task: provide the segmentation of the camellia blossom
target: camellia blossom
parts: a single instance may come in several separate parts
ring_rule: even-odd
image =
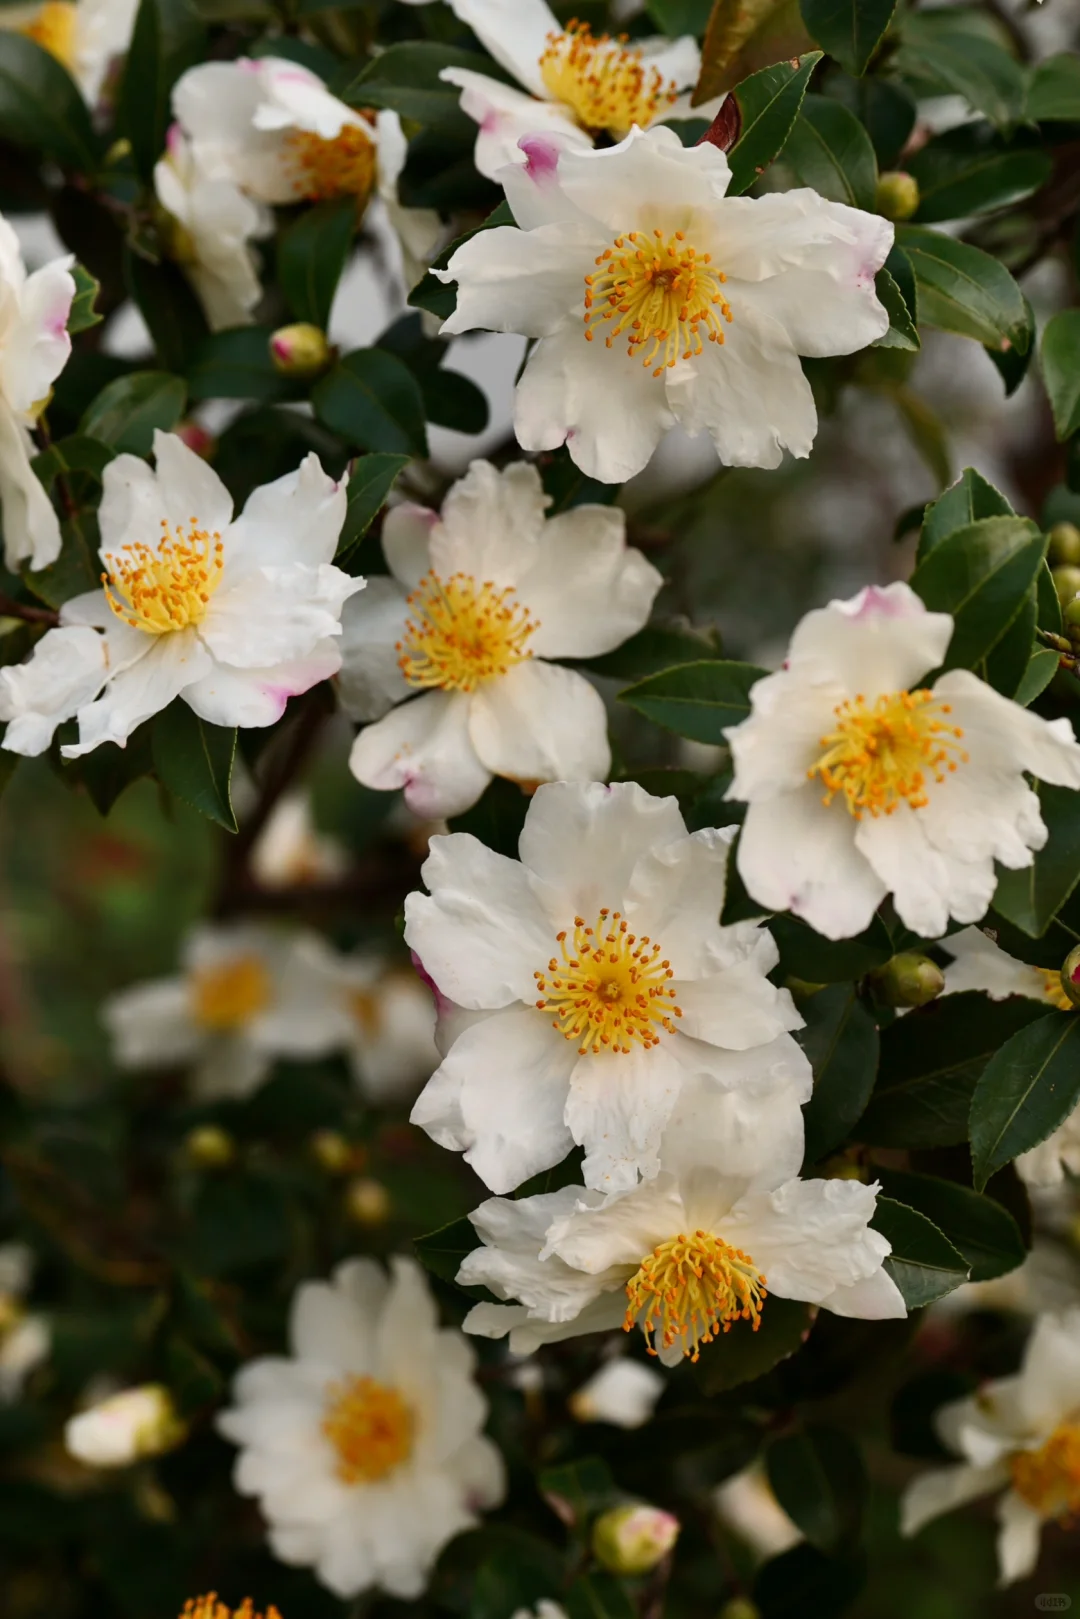
[[[337,839],[319,832],[314,821],[309,794],[301,788],[282,795],[251,850],[250,863],[252,873],[261,887],[274,890],[333,881],[343,876],[349,865],[349,852]]]
[[[749,803],[738,851],[738,869],[751,896],[768,910],[791,910],[830,940],[864,931],[882,899],[890,892],[903,923],[926,939],[944,934],[950,918],[975,923],[990,905],[996,885],[995,861],[1010,869],[1026,868],[1047,837],[1037,796],[1025,780],[1025,770],[1044,781],[1080,789],[1080,751],[1068,719],[1044,720],[1001,695],[968,670],[950,670],[928,688],[919,680],[942,663],[954,629],[951,615],[928,611],[908,585],[896,583],[808,613],[796,628],[783,669],[755,683],[749,719],[727,731],[735,773],[728,796]]]
[[[649,1351],[670,1367],[684,1357],[697,1361],[703,1348],[728,1330],[757,1331],[771,1295],[812,1303],[842,1315],[876,1320],[906,1315],[903,1297],[882,1264],[891,1251],[887,1239],[870,1228],[878,1188],[855,1181],[788,1179],[796,1156],[781,1148],[770,1170],[751,1178],[701,1167],[662,1173],[632,1191],[606,1195],[574,1186],[518,1200],[492,1198],[469,1216],[484,1244],[465,1256],[458,1273],[459,1284],[484,1286],[508,1304],[478,1303],[465,1319],[465,1330],[491,1338],[509,1334],[511,1351],[525,1355],[548,1343],[601,1330],[641,1328]]]
[[[615,1189],[657,1172],[659,1140],[678,1109],[728,1108],[723,1130],[752,1153],[765,1115],[777,1136],[793,1131],[802,1158],[801,1104],[810,1095],[810,1066],[788,1031],[802,1024],[789,995],[764,977],[778,959],[772,937],[753,923],[720,926],[731,830],[688,833],[674,798],[654,798],[635,784],[557,783],[540,787],[530,804],[519,843],[520,862],[495,853],[467,833],[433,838],[422,876],[431,894],[412,893],[406,900],[406,940],[439,997],[443,1062],[423,1091],[411,1115],[440,1145],[462,1152],[491,1190],[504,1192],[563,1159],[575,1142],[585,1146],[585,1183]]]
[[[0,507],[2,511],[5,566],[14,573],[26,561],[35,571],[55,562],[61,548],[60,522],[45,490],[31,467],[32,442],[29,431],[46,405],[53,384],[69,357],[72,343],[66,326],[75,290],[71,255],[53,261],[28,275],[17,237],[10,223],[0,213]]]
[[[0,29],[15,28],[29,36],[65,67],[78,84],[86,101],[93,107],[99,101],[110,67],[129,48],[139,0],[43,0],[42,4],[12,6],[0,9]]]
[[[651,1368],[627,1356],[619,1356],[605,1362],[594,1375],[569,1398],[568,1405],[572,1416],[580,1423],[604,1422],[629,1430],[641,1427],[648,1422],[666,1385],[661,1375]]]
[[[1032,1331],[1018,1375],[986,1383],[975,1395],[941,1407],[934,1422],[942,1442],[963,1460],[961,1464],[928,1472],[915,1480],[906,1491],[901,1508],[901,1533],[912,1536],[927,1522],[974,1499],[1005,1489],[997,1507],[1000,1583],[1004,1585],[1031,1575],[1037,1565],[1042,1524],[1048,1521],[1073,1522],[1080,1509],[1080,1309],[1040,1317]]]
[[[134,455],[120,455],[107,465],[99,514],[103,587],[64,603],[60,627],[45,634],[28,663],[0,671],[0,717],[9,721],[3,746],[29,756],[46,750],[59,723],[76,716],[80,741],[63,747],[64,756],[77,757],[108,741],[123,746],[136,727],[180,696],[201,718],[221,726],[265,727],[279,719],[289,699],[338,671],[341,605],[364,584],[331,565],[346,508],[345,480],[334,482],[312,452],[295,472],[254,491],[236,520],[231,497],[216,473],[176,436],[157,432],[154,439],[156,471]]]
[[[64,1432],[65,1446],[70,1454],[87,1465],[99,1468],[125,1467],[138,1460],[162,1454],[177,1447],[186,1438],[187,1426],[179,1417],[168,1389],[159,1384],[145,1384],[123,1390],[98,1401],[68,1420]]]
[[[389,511],[381,535],[392,577],[370,579],[366,592],[345,614],[341,692],[345,709],[356,719],[377,720],[358,735],[350,762],[354,774],[368,788],[405,790],[406,803],[421,816],[452,817],[474,804],[495,774],[524,782],[605,778],[611,762],[603,700],[582,675],[547,660],[590,657],[612,650],[644,626],[663,579],[638,551],[625,546],[625,515],[614,507],[582,505],[550,520],[544,518],[549,502],[535,467],[518,461],[500,472],[479,460],[447,495],[441,514],[407,503]]]
[[[290,1357],[261,1358],[242,1368],[234,1383],[234,1406],[218,1418],[219,1431],[242,1448],[234,1475],[238,1491],[256,1497],[269,1524],[270,1549],[285,1563],[313,1567],[317,1579],[343,1599],[375,1586],[407,1601],[423,1591],[436,1556],[450,1538],[477,1523],[477,1512],[498,1504],[504,1492],[503,1464],[497,1448],[481,1434],[488,1406],[474,1379],[474,1354],[458,1331],[439,1328],[435,1306],[420,1269],[410,1260],[394,1258],[390,1281],[372,1260],[353,1260],[338,1267],[331,1283],[310,1282],[299,1287],[291,1307]]]
[[[168,133],[166,154],[154,167],[155,194],[164,212],[163,235],[170,255],[179,263],[199,298],[212,331],[250,323],[262,293],[256,258],[249,244],[253,238],[268,235],[273,225],[267,209],[246,197],[230,179],[206,176],[195,160],[190,144],[176,123]]]
[[[544,0],[459,0],[448,0],[456,16],[470,27],[493,58],[525,88],[520,91],[489,75],[457,67],[443,68],[440,78],[462,89],[461,107],[479,126],[474,156],[477,170],[493,179],[504,164],[523,160],[517,141],[535,133],[558,133],[576,146],[591,147],[600,134],[622,140],[635,125],[641,128],[671,118],[712,116],[711,108],[690,109],[690,97],[679,92],[696,84],[701,68],[700,50],[692,37],[627,41],[604,35],[594,37],[587,23],[571,22],[564,30]]]
[[[807,457],[817,429],[816,409],[798,357],[851,354],[885,334],[889,317],[874,293],[874,278],[893,244],[892,224],[802,189],[756,198],[725,198],[731,172],[725,155],[709,142],[687,150],[672,130],[633,129],[619,145],[605,150],[578,149],[559,135],[530,135],[520,143],[528,161],[499,171],[517,225],[481,230],[455,251],[440,279],[457,283],[457,309],[441,329],[446,335],[482,328],[538,338],[516,389],[515,428],[521,447],[538,452],[564,445],[582,471],[605,482],[623,482],[641,471],[664,433],[677,422],[691,434],[708,433],[726,465],[776,467],[785,449]]]

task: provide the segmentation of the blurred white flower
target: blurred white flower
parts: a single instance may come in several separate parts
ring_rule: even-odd
[[[168,1390],[160,1384],[145,1384],[108,1396],[68,1420],[64,1432],[65,1445],[69,1453],[88,1466],[103,1468],[123,1467],[141,1459],[161,1454],[176,1447],[186,1436],[186,1425],[180,1420]]]
[[[397,1258],[389,1282],[377,1264],[364,1258],[339,1265],[332,1282],[308,1282],[298,1289],[291,1308],[290,1356],[259,1359],[242,1368],[234,1383],[235,1406],[218,1417],[219,1431],[242,1448],[233,1478],[240,1493],[257,1497],[269,1525],[270,1549],[285,1563],[312,1567],[319,1580],[342,1599],[376,1586],[403,1600],[420,1596],[439,1551],[453,1536],[476,1524],[478,1511],[498,1504],[504,1492],[503,1464],[497,1448],[481,1434],[488,1406],[474,1380],[474,1354],[458,1331],[439,1328],[436,1308],[422,1274],[413,1261]]]
[[[33,1253],[27,1245],[17,1242],[0,1245],[0,1404],[10,1404],[19,1398],[27,1378],[47,1358],[51,1345],[50,1327],[45,1317],[27,1312],[22,1300],[30,1288],[33,1266]]]
[[[42,4],[17,4],[0,9],[0,29],[15,28],[27,34],[61,63],[77,82],[87,102],[93,107],[99,100],[109,69],[116,58],[126,53],[129,46],[138,8],[138,0],[45,0]]]
[[[856,935],[867,927],[879,903],[891,892],[901,920],[924,939],[943,935],[950,917],[975,923],[990,905],[997,880],[995,861],[1012,870],[1028,866],[1048,835],[1025,771],[1046,781],[1080,789],[1080,751],[1067,718],[1046,721],[1002,696],[968,670],[950,670],[928,690],[916,682],[942,662],[953,632],[953,618],[928,610],[907,584],[894,583],[808,613],[795,630],[783,668],[752,687],[750,718],[728,730],[735,775],[728,796],[749,803],[738,850],[738,869],[751,896],[768,910],[791,910],[830,940]]]
[[[763,1463],[757,1462],[727,1479],[713,1491],[713,1505],[721,1522],[748,1544],[758,1558],[763,1561],[779,1555],[804,1539],[803,1535],[779,1504],[769,1484]]]
[[[343,958],[340,974],[350,1032],[344,1043],[359,1091],[371,1104],[382,1105],[413,1099],[439,1063],[439,1052],[435,1042],[435,1011],[430,991],[412,971],[387,967],[385,961],[374,957]]]
[[[624,513],[608,506],[580,506],[552,519],[536,467],[519,461],[500,471],[478,460],[448,494],[440,513],[407,503],[389,511],[381,535],[392,576],[371,578],[364,594],[344,615],[343,666],[339,684],[344,706],[353,718],[376,721],[358,735],[349,764],[364,786],[404,790],[410,808],[432,818],[459,814],[477,801],[494,774],[527,783],[606,778],[611,760],[603,700],[581,674],[548,660],[594,656],[612,650],[644,626],[663,579],[638,550],[626,548]]]
[[[625,1355],[606,1361],[569,1399],[570,1414],[579,1422],[604,1422],[629,1430],[641,1427],[649,1420],[665,1386],[664,1378],[647,1366]]]
[[[565,1609],[555,1602],[548,1599],[541,1599],[534,1609],[517,1609],[511,1619],[568,1619]],[[425,0],[406,0],[406,3],[425,3]]]
[[[331,565],[346,508],[345,480],[333,482],[312,452],[295,472],[254,491],[236,520],[231,496],[215,472],[177,436],[157,431],[154,438],[156,471],[136,456],[120,454],[106,467],[99,515],[104,587],[66,601],[61,611],[62,627],[45,634],[28,663],[0,670],[0,717],[10,722],[2,746],[32,756],[46,750],[59,723],[77,716],[80,741],[61,750],[75,758],[110,740],[123,747],[136,727],[179,696],[203,719],[222,726],[265,727],[280,718],[289,699],[338,671],[341,605],[364,584]]]
[[[252,873],[261,887],[271,889],[334,881],[349,868],[349,852],[335,839],[318,831],[313,819],[310,796],[305,790],[299,789],[285,794],[278,802],[251,850],[250,865]]]
[[[166,155],[154,166],[154,185],[158,201],[167,214],[163,231],[170,254],[182,267],[202,305],[211,330],[216,331],[250,323],[262,293],[257,259],[249,244],[252,239],[268,234],[273,225],[266,209],[245,196],[231,180],[206,176],[196,163],[191,146],[177,123],[168,131]]]

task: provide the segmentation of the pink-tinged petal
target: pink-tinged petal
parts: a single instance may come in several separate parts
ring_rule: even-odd
[[[70,356],[71,342],[67,322],[76,287],[69,269],[71,256],[47,265],[27,276],[20,289],[5,288],[5,314],[3,340],[0,344],[0,395],[17,415],[25,418],[46,396]]]
[[[567,320],[584,312],[585,274],[608,241],[590,222],[549,223],[527,232],[506,225],[480,232],[456,250],[445,271],[433,271],[439,280],[458,285],[456,311],[440,328],[444,337],[476,329],[513,332],[529,337],[543,337],[559,328]],[[583,342],[580,324],[575,335]]]
[[[949,614],[929,611],[906,583],[896,582],[886,587],[869,586],[849,600],[836,600],[805,615],[793,634],[787,659],[794,683],[835,681],[848,697],[861,693],[871,704],[878,695],[916,688],[924,675],[942,661],[952,636],[954,622]]]
[[[59,519],[44,488],[31,467],[29,433],[0,399],[0,507],[2,511],[5,566],[16,574],[24,562],[36,571],[56,561],[61,549],[61,535]]]
[[[562,106],[542,101],[480,73],[454,67],[442,70],[440,78],[461,90],[461,109],[479,125],[473,161],[484,176],[502,181],[503,170],[510,166],[526,168],[518,142],[542,131],[544,140],[556,135],[561,141],[580,146],[591,146],[591,141]],[[525,228],[565,217],[579,217],[579,211],[551,196],[548,206],[524,207],[520,213],[515,205],[517,191],[509,198],[516,221]]]
[[[828,939],[852,937],[865,929],[889,887],[856,846],[856,823],[842,802],[823,804],[820,783],[808,782],[801,789],[761,802],[750,803],[739,842],[736,864],[749,893],[766,911],[792,910]]]
[[[407,804],[418,814],[432,820],[460,814],[477,801],[492,777],[477,757],[468,733],[469,699],[463,694],[431,690],[391,710],[385,717],[365,727],[356,738],[350,757],[350,770],[363,785],[379,790],[404,789]]]
[[[206,674],[183,691],[184,699],[201,718],[218,725],[261,728],[275,723],[283,713],[290,697],[299,695],[336,673],[340,667],[341,653],[336,641],[327,640],[317,644],[307,656],[266,668],[238,668],[215,663]]]

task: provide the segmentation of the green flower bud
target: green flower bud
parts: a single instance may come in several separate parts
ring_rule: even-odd
[[[332,352],[325,333],[318,327],[309,323],[298,323],[277,329],[269,340],[271,359],[275,369],[283,375],[304,378],[316,375],[325,369],[330,361]]]
[[[912,175],[903,171],[885,171],[879,175],[875,196],[875,210],[886,218],[895,221],[902,221],[911,218],[919,207],[920,193],[918,183]]]
[[[1053,525],[1049,531],[1048,558],[1052,565],[1068,564],[1075,567],[1080,565],[1080,529],[1074,523],[1062,521]]]
[[[927,956],[919,952],[902,952],[894,957],[880,969],[870,975],[875,993],[881,1001],[890,1006],[910,1008],[922,1006],[938,997],[944,989],[945,979],[943,970]]]
[[[1076,946],[1067,956],[1061,968],[1061,988],[1063,993],[1074,1006],[1080,1007],[1080,946]]]
[[[718,1619],[761,1619],[760,1609],[748,1598],[741,1595],[728,1601],[721,1610]]]
[[[669,1513],[648,1505],[625,1505],[602,1514],[593,1526],[592,1549],[598,1561],[611,1573],[622,1576],[644,1575],[653,1570],[672,1550],[680,1531],[679,1521]]]
[[[207,1125],[192,1129],[184,1140],[184,1153],[190,1163],[200,1168],[212,1169],[225,1167],[234,1161],[236,1154],[236,1144],[234,1139],[226,1130],[214,1125]]]
[[[1069,564],[1063,564],[1052,567],[1052,576],[1059,601],[1063,606],[1073,600],[1080,591],[1080,566]]]

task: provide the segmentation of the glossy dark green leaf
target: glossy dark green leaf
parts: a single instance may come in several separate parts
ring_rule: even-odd
[[[831,984],[860,978],[887,962],[894,953],[895,948],[888,930],[880,917],[875,915],[870,925],[862,934],[843,940],[827,940],[794,914],[782,913],[772,918],[768,926],[779,946],[782,972],[812,984]]]
[[[903,24],[901,46],[893,61],[902,74],[925,82],[929,88],[962,96],[976,113],[980,113],[999,128],[1009,128],[1023,116],[1026,92],[1023,72],[1018,62],[1002,45],[965,25],[967,19],[939,11],[909,13]]]
[[[1021,290],[1007,269],[996,259],[972,245],[921,226],[901,226],[896,240],[911,261],[918,287],[920,322],[972,338],[988,346],[1001,347],[1004,341],[1021,348],[1028,340],[1027,314]]]
[[[420,387],[412,372],[394,356],[376,347],[348,353],[313,389],[311,399],[317,418],[348,442],[365,450],[417,455],[427,455],[424,404]]]
[[[567,1619],[635,1619],[638,1610],[623,1585],[612,1575],[602,1573],[582,1574],[569,1589],[566,1599]]]
[[[192,357],[208,336],[209,328],[199,301],[179,266],[167,261],[154,263],[130,250],[125,255],[124,273],[127,287],[147,326],[154,344],[156,358],[162,370],[184,373]]]
[[[32,464],[37,477],[47,488],[51,488],[57,477],[78,473],[87,474],[100,483],[105,468],[117,453],[114,447],[84,435],[72,435],[55,442],[46,450],[33,458]]]
[[[854,114],[838,101],[822,95],[807,94],[784,148],[784,159],[800,181],[828,199],[867,211],[873,209],[877,178],[877,162],[868,134]]]
[[[1069,1116],[1080,1100],[1080,1019],[1073,1014],[1055,1011],[1043,1016],[1013,1036],[989,1060],[978,1082],[971,1100],[969,1130],[975,1186],[980,1191],[995,1172],[1022,1153],[1038,1145]]]
[[[753,1586],[754,1607],[762,1619],[832,1619],[847,1613],[866,1580],[865,1556],[859,1552],[830,1557],[809,1543],[802,1543],[764,1563],[757,1572]]]
[[[352,466],[348,488],[348,505],[335,559],[339,563],[362,540],[375,516],[384,504],[396,479],[408,464],[410,458],[405,455],[377,453],[360,457]]]
[[[591,1518],[614,1504],[617,1493],[614,1478],[606,1462],[597,1456],[586,1456],[577,1460],[543,1469],[537,1477],[538,1488],[562,1522],[568,1527],[582,1527]]]
[[[236,747],[236,729],[208,724],[179,698],[153,720],[152,750],[155,771],[163,786],[207,818],[231,832],[238,830],[231,800],[231,779]]]
[[[1026,330],[1022,346],[1007,345],[1000,348],[987,346],[985,352],[1001,378],[1007,398],[1012,396],[1026,376],[1035,353],[1036,321],[1034,311],[1029,299],[1024,295]]]
[[[551,1542],[517,1528],[488,1522],[480,1529],[458,1537],[440,1559],[439,1593],[456,1614],[468,1615],[468,1619],[505,1619],[523,1609],[531,1613],[537,1604],[559,1592],[563,1582],[563,1560]],[[446,1612],[440,1599],[439,1609]]]
[[[104,317],[96,310],[96,301],[100,291],[100,282],[77,262],[71,272],[75,281],[76,291],[68,314],[67,329],[70,334],[75,335],[100,323]]]
[[[478,228],[464,232],[436,256],[431,267],[410,292],[407,300],[410,307],[425,310],[445,321],[456,309],[456,285],[452,282],[447,284],[434,275],[432,271],[445,269],[456,251],[479,231],[514,225],[515,220],[508,204],[504,199]]]
[[[1003,695],[1012,698],[1026,675],[1033,652],[1036,648],[1035,633],[1037,611],[1036,602],[1036,586],[1032,584],[1013,620],[977,669],[981,678]]]
[[[93,175],[98,163],[99,147],[82,94],[66,69],[51,54],[26,35],[5,28],[0,53],[0,136],[18,145],[38,149],[66,168]]]
[[[450,817],[450,831],[470,833],[489,848],[512,859],[518,858],[518,844],[529,802],[518,783],[497,777],[489,785],[476,804],[459,816]]]
[[[749,689],[767,672],[752,665],[721,660],[704,660],[662,671],[627,688],[619,694],[620,700],[663,728],[697,741],[719,744],[725,744],[724,731],[747,717],[750,711]]]
[[[1045,537],[1030,520],[1013,516],[983,518],[949,534],[919,563],[911,580],[912,587],[930,609],[951,613],[956,623],[944,662],[944,668],[973,668],[994,647],[1015,617],[1037,577],[1045,554]]]
[[[909,1310],[923,1307],[946,1295],[968,1278],[968,1266],[963,1256],[929,1218],[904,1204],[879,1195],[872,1224],[891,1244],[892,1252],[883,1265],[901,1292]]]
[[[190,0],[140,0],[119,92],[118,115],[121,128],[131,144],[134,167],[145,184],[152,183],[154,166],[162,155],[171,118],[171,90],[180,75],[205,55],[207,29]]]
[[[1057,653],[1047,648],[1041,648],[1033,653],[1021,682],[1014,695],[1014,699],[1021,707],[1027,707],[1044,691],[1058,671],[1060,659]]]
[[[797,62],[784,62],[765,68],[746,79],[733,90],[741,111],[741,135],[728,155],[732,176],[728,194],[735,197],[747,191],[783,149],[800,110],[811,74],[821,57],[821,52],[811,52],[799,58]]]
[[[101,744],[84,757],[62,764],[63,774],[82,787],[100,815],[108,815],[120,797],[131,785],[151,774],[153,766],[150,745],[150,725],[143,723],[132,735],[123,749],[112,743]]]
[[[885,1195],[921,1212],[936,1225],[961,1254],[969,1267],[971,1281],[987,1280],[1009,1273],[1025,1260],[1027,1252],[1021,1232],[1011,1214],[997,1201],[963,1185],[936,1176],[895,1170],[880,1170],[878,1177]]]
[[[458,108],[461,91],[440,79],[441,70],[448,67],[464,68],[500,80],[505,75],[488,57],[432,41],[408,41],[391,44],[377,54],[344,93],[343,99],[352,106],[391,108],[406,118],[425,125],[444,119]]]
[[[469,434],[480,434],[487,428],[490,413],[486,394],[472,379],[453,369],[439,366],[423,369],[418,377],[427,420],[432,424]]]
[[[1036,121],[1080,122],[1080,57],[1072,51],[1047,58],[1032,70],[1026,98],[1026,112],[1028,117]]]
[[[812,37],[851,74],[859,75],[863,73],[889,25],[896,6],[896,0],[801,0],[802,15]]]
[[[1072,309],[1056,313],[1046,324],[1040,346],[1040,366],[1053,413],[1056,435],[1059,441],[1069,438],[1080,429],[1080,310]]]
[[[588,476],[572,461],[565,446],[561,447],[546,458],[541,470],[544,491],[551,501],[548,511],[549,518],[582,505],[599,504],[611,505],[619,491],[619,485],[600,482]]]
[[[833,984],[820,990],[801,1005],[807,1025],[797,1035],[814,1071],[814,1092],[804,1111],[806,1165],[817,1163],[842,1143],[852,1131],[867,1104],[875,1084],[879,1057],[879,1037],[873,1018],[850,984]]]
[[[97,588],[100,583],[101,564],[98,554],[100,539],[96,511],[83,507],[61,521],[62,548],[58,560],[46,568],[33,571],[25,568],[22,575],[24,584],[39,598],[51,607],[58,608],[78,594]]]
[[[303,211],[282,231],[277,244],[277,269],[282,291],[295,319],[326,329],[335,292],[351,248],[357,225],[356,199],[347,197],[324,202]]]
[[[889,269],[884,266],[875,276],[875,289],[879,300],[884,306],[889,316],[889,327],[884,336],[876,340],[871,346],[877,348],[894,348],[916,352],[921,346],[915,318],[901,287]]]
[[[919,183],[920,199],[916,222],[927,223],[970,217],[1004,208],[1033,194],[1048,180],[1052,168],[1050,157],[1038,147],[1009,147],[987,123],[975,123],[950,130],[928,142],[906,161],[906,168]]]
[[[769,1483],[781,1507],[812,1544],[827,1552],[858,1540],[868,1488],[866,1473],[858,1447],[843,1430],[812,1423],[799,1431],[772,1440],[764,1452]]]
[[[416,1256],[426,1269],[443,1280],[455,1284],[458,1271],[465,1256],[481,1244],[474,1226],[465,1215],[440,1228],[416,1239],[413,1245]],[[472,1296],[486,1299],[490,1296],[485,1288],[462,1288]]]
[[[710,635],[688,626],[684,628],[659,624],[647,626],[612,652],[584,661],[584,666],[596,673],[616,679],[640,681],[651,675],[685,664],[721,658],[720,648]]]
[[[837,72],[829,75],[824,88],[826,93],[843,102],[865,127],[874,147],[879,167],[884,170],[896,168],[912,133],[916,116],[916,104],[909,90],[897,80],[887,79],[875,75],[861,78]]]
[[[754,1332],[748,1322],[742,1320],[702,1349],[700,1361],[695,1368],[698,1380],[709,1395],[721,1393],[761,1377],[799,1349],[810,1331],[814,1315],[808,1305],[771,1294],[764,1303],[758,1331]]]
[[[143,456],[150,454],[155,430],[171,431],[183,415],[188,395],[184,379],[164,372],[144,371],[128,374],[107,385],[83,416],[80,426],[80,434],[95,438],[116,450]]]
[[[994,908],[1032,938],[1041,936],[1072,893],[1080,877],[1080,794],[1069,788],[1041,782],[1038,786],[1041,812],[1049,834],[1047,842],[1034,856],[1031,866],[1017,870],[1001,870],[993,902]]]
[[[949,535],[977,521],[992,517],[1014,515],[1006,498],[977,471],[968,467],[952,486],[927,507],[924,516],[917,557],[919,563]]]
[[[276,370],[271,360],[270,341],[272,329],[253,325],[213,334],[204,339],[195,352],[188,373],[190,397],[194,401],[231,398],[270,403],[292,398],[296,392],[295,384]]]

